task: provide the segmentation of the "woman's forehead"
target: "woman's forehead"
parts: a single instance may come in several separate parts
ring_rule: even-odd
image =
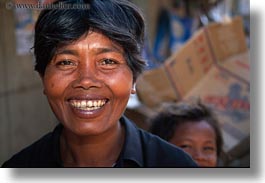
[[[92,50],[92,49],[98,52],[116,52],[122,54],[123,54],[123,48],[118,44],[108,38],[108,37],[101,33],[93,31],[94,32],[90,31],[89,33],[85,34],[78,39],[78,40],[62,46],[57,49],[57,53],[60,53],[66,50]]]

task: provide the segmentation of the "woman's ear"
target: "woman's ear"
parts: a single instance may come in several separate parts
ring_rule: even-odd
[[[131,94],[136,94],[136,85],[137,84],[133,83],[131,91]]]

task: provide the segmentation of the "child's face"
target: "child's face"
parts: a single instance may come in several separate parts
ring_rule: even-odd
[[[204,167],[215,167],[217,164],[217,152],[216,135],[213,128],[205,121],[202,121],[198,122],[187,122],[183,124],[182,124],[176,128],[175,133],[173,137],[169,142],[178,146],[182,148],[185,152],[189,153],[199,166]]]

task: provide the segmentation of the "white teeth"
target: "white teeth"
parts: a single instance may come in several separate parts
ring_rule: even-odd
[[[87,104],[88,107],[92,107],[93,106],[92,101],[88,101]]]
[[[84,108],[86,107],[86,101],[81,101],[81,107]]]
[[[103,106],[105,105],[106,101],[107,100],[71,100],[70,104],[74,107],[82,110],[93,110],[98,109]]]

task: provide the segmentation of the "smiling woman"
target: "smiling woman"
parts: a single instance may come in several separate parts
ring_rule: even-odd
[[[89,32],[84,36],[82,36],[79,40],[72,44],[61,48],[59,52],[55,54],[52,60],[47,66],[43,77],[44,91],[53,110],[59,120],[63,123],[64,127],[75,134],[84,135],[96,135],[107,132],[115,126],[126,106],[132,89],[133,82],[133,74],[126,61],[123,55],[123,49],[118,45],[114,45],[108,37],[96,32]]]
[[[144,33],[144,21],[138,8],[128,1],[118,0],[91,0],[87,1],[83,0],[76,1],[72,0],[62,1],[69,4],[80,3],[89,3],[91,9],[77,9],[73,10],[61,9],[42,10],[35,27],[35,34],[34,51],[36,59],[36,70],[42,79],[44,91],[50,105],[59,122],[54,131],[49,133],[36,142],[15,155],[3,164],[3,167],[197,167],[189,155],[180,149],[153,135],[134,126],[132,122],[123,115],[130,95],[136,92],[133,86],[139,74],[143,71],[145,64],[140,55],[143,43]]]

